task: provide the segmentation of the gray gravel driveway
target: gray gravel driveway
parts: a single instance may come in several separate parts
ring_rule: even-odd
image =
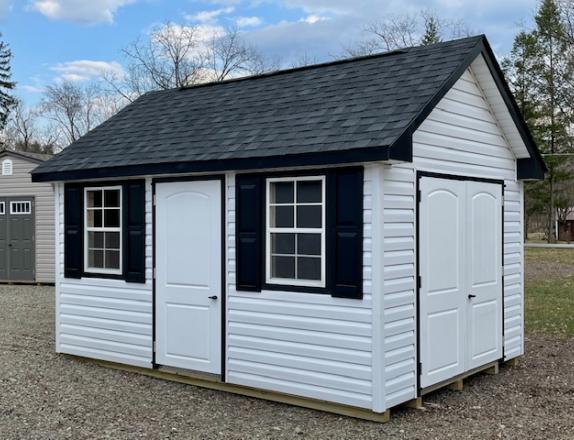
[[[504,368],[498,376],[481,375],[467,381],[464,392],[440,391],[427,398],[425,410],[399,410],[394,412],[391,422],[383,425],[164,381],[101,367],[53,352],[53,287],[0,286],[0,439],[268,439],[347,439],[574,439],[574,339],[564,340],[542,335],[530,335],[527,341],[527,355],[515,369]]]

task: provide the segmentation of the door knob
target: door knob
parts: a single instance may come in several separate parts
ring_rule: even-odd
[[[212,300],[217,300],[218,298],[218,296],[215,295],[207,297]]]
[[[474,298],[477,296],[474,294],[469,294],[468,297],[470,299]]]

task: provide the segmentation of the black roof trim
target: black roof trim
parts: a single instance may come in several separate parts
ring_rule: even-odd
[[[390,158],[395,159],[412,161],[412,135],[430,114],[438,103],[454,85],[467,68],[472,64],[477,57],[482,54],[505,103],[530,155],[530,158],[518,160],[517,171],[517,178],[521,180],[529,179],[536,180],[543,180],[547,168],[541,155],[505,79],[504,75],[488,42],[485,35],[481,36],[475,50],[469,53],[465,60],[444,84],[440,91],[432,97],[395,143],[390,148]],[[404,148],[411,148],[411,151],[403,151]]]
[[[481,44],[484,57],[503,99],[509,110],[512,118],[521,136],[530,155],[529,159],[519,159],[518,163],[517,178],[522,180],[526,179],[543,180],[545,174],[548,170],[543,158],[521,113],[514,97],[506,81],[492,49],[486,38],[483,38]],[[531,162],[526,169],[521,170],[521,163],[525,163],[530,161]]]
[[[164,163],[105,168],[67,171],[50,173],[32,174],[32,182],[72,181],[153,175],[198,173],[203,172],[216,172],[234,170],[240,171],[282,168],[314,166],[343,165],[355,163],[378,161],[386,161],[390,159],[388,147],[368,147],[330,152],[310,153],[252,158],[203,161]]]

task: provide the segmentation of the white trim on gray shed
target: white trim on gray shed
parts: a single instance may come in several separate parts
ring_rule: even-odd
[[[49,159],[51,155],[9,151],[5,150],[0,152],[0,163],[2,163],[2,173],[0,173],[0,200],[4,201],[4,216],[10,215],[10,203],[15,203],[21,201],[31,202],[32,214],[34,219],[33,238],[34,243],[32,259],[33,274],[25,279],[18,279],[18,276],[6,278],[0,281],[7,282],[23,282],[54,283],[54,197],[52,184],[48,183],[32,182],[30,173],[39,164]],[[7,247],[6,252],[10,252],[10,243],[6,243]],[[21,219],[13,217],[16,222]],[[7,259],[3,261],[7,264]]]

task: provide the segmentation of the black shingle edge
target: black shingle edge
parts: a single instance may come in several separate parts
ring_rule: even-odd
[[[482,52],[486,62],[505,103],[509,110],[512,118],[523,140],[530,155],[529,159],[518,159],[517,164],[517,178],[520,180],[532,179],[533,180],[543,180],[548,169],[527,125],[512,93],[510,90],[490,45],[484,37],[481,42]]]
[[[482,54],[505,103],[531,157],[517,160],[517,180],[543,180],[547,169],[546,165],[510,90],[494,54],[484,34],[477,38],[477,46],[471,50],[460,65],[445,82],[437,94],[433,95],[417,116],[412,121],[407,128],[390,147],[389,155],[391,159],[412,162],[412,137],[414,133],[430,114],[435,107],[478,56]]]
[[[306,153],[276,156],[217,160],[161,163],[66,171],[57,171],[42,173],[32,172],[32,182],[73,181],[151,175],[166,175],[205,172],[217,172],[233,170],[254,170],[295,167],[339,165],[345,164],[378,161],[386,161],[390,159],[388,146],[349,149],[338,151]]]

